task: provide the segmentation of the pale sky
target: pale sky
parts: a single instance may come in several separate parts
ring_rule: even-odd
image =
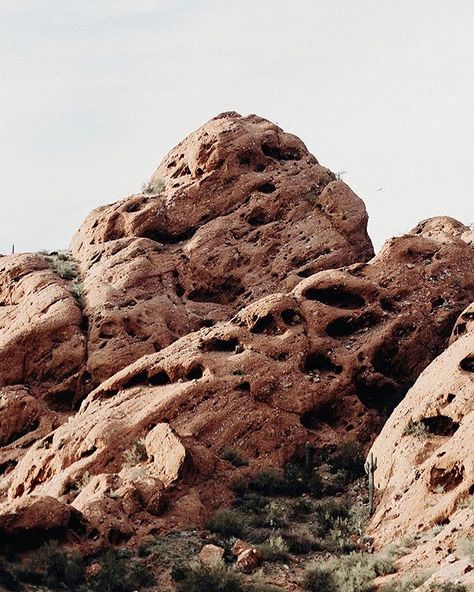
[[[365,202],[370,216],[369,233],[378,248],[384,239],[410,230],[419,220],[435,215],[449,215],[467,223],[474,223],[474,108],[474,1],[468,0],[0,0],[0,253],[9,253],[14,242],[18,251],[66,248],[74,232],[91,209],[137,192],[170,148],[193,130],[221,111],[260,114],[300,137],[321,163],[335,171],[346,171],[344,179]]]

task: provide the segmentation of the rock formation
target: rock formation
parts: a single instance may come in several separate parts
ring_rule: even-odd
[[[474,532],[474,457],[472,453],[474,438],[474,327],[468,327],[473,308],[471,304],[461,316],[455,327],[451,345],[427,367],[389,419],[374,444],[372,452],[378,459],[376,483],[379,492],[377,510],[372,523],[372,531],[379,545],[398,540],[405,536],[423,532],[433,533],[401,562],[401,566],[408,571],[416,566],[449,565],[453,579],[463,576],[466,563],[456,544],[464,536],[472,536]]]
[[[403,397],[429,363],[445,349],[458,315],[472,300],[474,285],[474,248],[470,229],[450,218],[427,219],[406,235],[389,240],[375,258],[366,230],[367,214],[359,198],[311,155],[300,140],[260,117],[225,113],[210,121],[169,153],[142,193],[93,211],[73,239],[72,251],[81,273],[80,298],[73,297],[71,279],[61,279],[51,267],[51,256],[17,255],[0,259],[0,502],[0,533],[18,538],[31,527],[40,541],[48,537],[47,523],[63,539],[72,532],[90,545],[119,544],[169,527],[201,523],[212,510],[230,499],[229,484],[236,476],[270,466],[281,466],[309,442],[320,449],[355,438],[368,447],[400,401],[389,427],[409,403]],[[471,372],[472,360],[462,347],[471,339],[472,310],[467,310],[457,323],[448,352],[464,353],[462,373]],[[426,430],[444,430],[437,438],[463,433],[458,411],[439,423],[433,406]],[[391,495],[391,460],[383,459],[375,444],[380,466],[375,476],[386,497]],[[238,469],[219,457],[228,445],[235,447],[250,463]],[[381,433],[386,445],[404,447],[404,425]],[[405,527],[397,513],[385,526],[380,541],[402,532]],[[422,518],[424,527],[448,510],[442,506]],[[433,478],[450,483],[446,467],[438,463]],[[411,474],[409,452],[399,478],[402,486]],[[465,464],[457,470],[465,480],[471,469]],[[447,403],[454,412],[462,395]],[[385,496],[374,519],[380,522]]]

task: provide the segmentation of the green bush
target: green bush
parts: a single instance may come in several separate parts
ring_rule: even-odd
[[[263,543],[257,547],[262,555],[264,560],[269,562],[286,561],[290,558],[288,546],[284,539],[280,536],[271,536]]]
[[[56,274],[63,279],[68,280],[72,280],[77,277],[78,273],[77,265],[73,262],[66,259],[66,260],[57,256],[46,257],[51,267]]]
[[[321,592],[325,590],[332,592],[370,592],[372,588],[372,581],[379,576],[394,572],[393,561],[388,557],[358,553],[354,553],[343,557],[334,558],[309,570],[306,576],[305,583],[306,588],[312,592]]]
[[[466,586],[462,584],[450,582],[444,582],[442,583],[434,583],[430,584],[429,588],[429,592],[467,592]]]
[[[225,537],[235,537],[240,538],[244,536],[247,524],[245,517],[243,514],[235,510],[222,509],[217,511],[209,520],[206,526],[212,532],[220,534]]]
[[[364,465],[365,459],[362,447],[357,441],[351,441],[341,445],[329,458],[329,463],[334,473],[341,472],[347,476],[347,480],[351,481],[363,475],[364,473]]]
[[[270,469],[255,474],[248,482],[248,488],[252,491],[269,497],[281,495],[289,495],[296,494],[292,490],[291,484],[280,472]]]
[[[405,427],[402,435],[412,435],[420,439],[425,438],[429,436],[429,432],[425,423],[421,420],[414,421],[410,420]]]
[[[474,538],[466,538],[468,537],[459,539],[457,546],[458,552],[463,556],[467,556],[470,560],[474,561]]]
[[[399,579],[395,581],[385,585],[381,588],[381,592],[411,592],[422,585],[427,579],[428,575],[423,573],[417,573]]]
[[[221,564],[209,566],[205,566],[198,564],[194,564],[187,568],[183,568],[179,573],[175,572],[173,575],[178,577],[176,588],[177,592],[241,592],[241,575]]]
[[[33,556],[31,560],[30,571],[35,572],[45,586],[52,588],[69,587],[76,587],[84,581],[85,570],[82,558],[78,553],[70,553],[60,548],[56,541],[50,541],[41,547]],[[23,573],[27,576],[27,572]]]
[[[143,587],[148,587],[152,585],[154,581],[152,574],[147,567],[140,563],[136,562],[130,560],[128,555],[115,551],[109,550],[104,555],[100,561],[101,571],[95,576],[89,582],[93,589],[99,592],[132,592]]]
[[[239,452],[234,448],[229,447],[223,449],[219,455],[219,457],[223,460],[230,462],[233,466],[238,467],[246,466],[249,464],[247,460],[243,458]]]

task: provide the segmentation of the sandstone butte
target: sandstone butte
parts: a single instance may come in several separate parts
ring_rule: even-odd
[[[75,299],[72,281],[59,277],[43,254],[23,254],[0,257],[0,543],[37,545],[52,536],[80,542],[85,550],[107,543],[134,543],[159,530],[203,524],[212,511],[231,500],[228,484],[239,474],[248,474],[265,467],[279,467],[308,442],[317,450],[356,438],[377,456],[377,509],[370,526],[376,545],[436,525],[446,525],[440,535],[402,561],[444,563],[453,551],[453,532],[473,530],[474,510],[462,507],[462,498],[474,492],[473,417],[474,312],[467,307],[474,299],[474,236],[468,227],[446,216],[426,220],[405,235],[388,240],[376,257],[367,233],[367,215],[363,202],[333,173],[319,164],[299,139],[264,119],[230,112],[219,115],[182,141],[163,160],[142,193],[93,210],[71,241],[71,253],[79,268],[82,295]],[[230,443],[243,452],[250,465],[236,469],[218,456]]]

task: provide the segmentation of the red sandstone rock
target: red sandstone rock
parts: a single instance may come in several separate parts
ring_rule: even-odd
[[[348,186],[319,164],[299,139],[256,115],[242,117],[235,113],[225,113],[215,118],[189,136],[167,155],[151,179],[150,187],[164,184],[162,193],[136,195],[93,211],[74,238],[72,244],[73,255],[80,261],[85,278],[86,310],[89,321],[88,370],[94,386],[141,356],[159,351],[184,334],[229,318],[245,305],[262,296],[279,291],[288,292],[303,278],[318,271],[369,259],[374,252],[366,232],[367,216],[364,205]]]

